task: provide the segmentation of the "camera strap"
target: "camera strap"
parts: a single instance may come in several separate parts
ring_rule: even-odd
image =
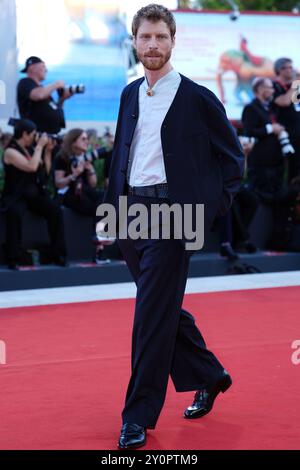
[[[284,83],[279,80],[275,80],[274,84],[276,85],[277,83],[285,92],[289,91],[289,90],[291,86],[291,84],[289,85],[284,84]]]

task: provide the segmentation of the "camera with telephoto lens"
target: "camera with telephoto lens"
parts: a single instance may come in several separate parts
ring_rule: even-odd
[[[42,134],[46,134],[48,138],[54,140],[57,144],[61,144],[63,140],[63,137],[60,135],[56,134],[52,134],[44,132],[36,132],[35,137],[35,142],[36,142],[41,138]],[[21,120],[22,119],[13,118],[9,118],[8,123],[9,126],[15,127]]]
[[[77,168],[77,166],[81,163],[88,162],[92,162],[106,155],[107,153],[106,148],[104,147],[99,147],[101,148],[85,153],[85,154],[78,157],[72,157],[70,161],[73,168]]]
[[[61,144],[63,140],[63,137],[57,134],[53,134],[44,132],[36,132],[35,140],[36,142],[40,139],[43,134],[46,134],[48,138],[49,139],[54,140],[57,144]]]
[[[282,155],[285,157],[291,156],[291,155],[295,154],[295,150],[290,141],[288,132],[284,130],[279,133],[278,138],[281,148]]]
[[[57,90],[59,97],[62,97],[64,93],[65,92],[69,92],[71,95],[76,94],[81,94],[85,93],[85,87],[83,84],[79,84],[77,85],[70,85],[63,87],[65,88],[60,88]]]

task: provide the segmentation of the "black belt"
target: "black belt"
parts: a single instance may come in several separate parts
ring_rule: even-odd
[[[161,184],[146,186],[139,186],[141,187],[135,186],[137,187],[128,186],[128,194],[130,195],[134,195],[143,197],[147,197],[168,198],[168,187],[167,183],[161,183]]]

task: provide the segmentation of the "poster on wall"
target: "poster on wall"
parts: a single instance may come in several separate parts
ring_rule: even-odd
[[[300,16],[291,14],[241,14],[236,21],[232,21],[229,13],[207,13],[203,12],[193,13],[185,13],[175,12],[177,27],[177,42],[174,52],[174,58],[173,63],[177,70],[199,83],[211,89],[224,103],[228,114],[231,119],[240,119],[243,106],[252,99],[252,81],[257,76],[274,78],[273,63],[278,57],[288,57],[293,60],[295,68],[300,72],[300,57],[299,53],[300,35]]]

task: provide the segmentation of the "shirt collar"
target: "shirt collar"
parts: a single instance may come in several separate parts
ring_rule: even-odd
[[[173,69],[157,81],[153,87],[151,88],[154,92],[160,89],[162,85],[164,85],[168,83],[170,84],[173,82],[177,81],[178,77],[180,77],[180,74],[175,70]],[[148,91],[149,87],[146,76],[143,82],[142,83],[143,88]]]

